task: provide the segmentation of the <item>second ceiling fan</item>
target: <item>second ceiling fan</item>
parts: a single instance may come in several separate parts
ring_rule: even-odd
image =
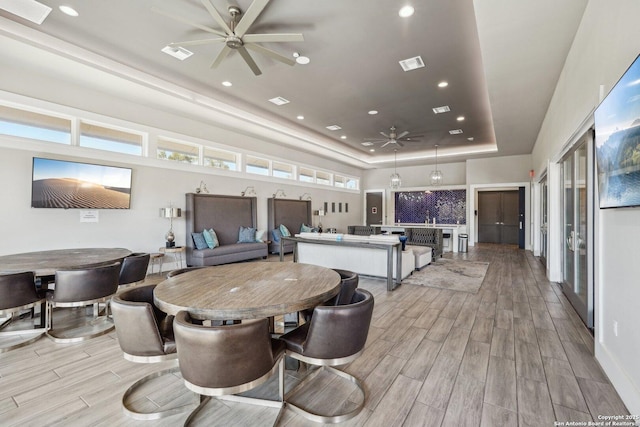
[[[303,35],[292,33],[246,34],[249,29],[264,9],[270,0],[254,0],[244,14],[238,6],[229,6],[228,10],[232,18],[228,25],[213,5],[210,0],[200,0],[203,5],[223,31],[195,23],[188,20],[157,9],[155,11],[176,20],[209,33],[216,35],[217,37],[170,43],[169,46],[174,48],[216,43],[224,43],[224,46],[211,64],[211,68],[215,68],[228,56],[231,51],[237,51],[256,76],[263,74],[251,56],[247,49],[263,54],[287,65],[295,65],[295,60],[258,44],[266,42],[300,42],[304,41]],[[242,18],[237,20],[241,14]]]
[[[384,148],[388,145],[394,145],[398,147],[402,147],[405,145],[401,142],[414,141],[419,141],[419,139],[415,139],[423,137],[423,135],[409,135],[411,131],[404,131],[398,134],[395,126],[391,126],[389,134],[382,132],[379,133],[387,139],[366,139],[370,142],[375,143],[385,142],[380,148]]]

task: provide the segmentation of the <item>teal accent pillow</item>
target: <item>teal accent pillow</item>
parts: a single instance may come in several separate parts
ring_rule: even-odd
[[[272,240],[277,243],[279,243],[282,236],[282,235],[279,229],[275,229],[271,231],[272,236]]]
[[[210,249],[212,249],[220,245],[216,234],[214,230],[212,228],[208,230],[204,229],[202,233],[207,245]]]
[[[196,250],[200,250],[208,248],[208,245],[204,237],[203,233],[198,233],[194,232],[193,231],[192,236],[195,246]]]
[[[241,226],[239,230],[238,243],[255,243],[256,239],[256,229],[254,228]]]
[[[265,242],[265,236],[266,230],[258,230],[256,231],[255,240],[257,242]]]
[[[283,237],[290,237],[291,235],[291,234],[287,227],[283,224],[282,223],[279,227],[280,232]]]
[[[313,232],[313,228],[308,226],[303,223],[301,226],[300,232]]]

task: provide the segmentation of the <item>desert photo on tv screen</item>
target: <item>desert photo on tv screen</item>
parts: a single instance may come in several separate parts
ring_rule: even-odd
[[[129,209],[130,205],[131,179],[131,169],[109,166],[57,160],[40,158],[33,158],[32,208],[94,209]]]

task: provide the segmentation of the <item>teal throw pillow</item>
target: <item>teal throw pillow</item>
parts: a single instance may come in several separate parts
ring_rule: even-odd
[[[212,228],[208,230],[204,229],[202,233],[207,245],[210,249],[212,249],[220,245],[216,234],[214,230]]]
[[[241,226],[239,230],[238,243],[255,243],[256,239],[256,229],[254,228]]]
[[[257,242],[265,242],[265,236],[266,230],[258,230],[256,231],[255,240]]]
[[[271,235],[272,233],[272,240],[277,243],[279,243],[282,236],[282,235],[279,229],[278,228],[273,230],[272,229]]]
[[[291,235],[291,234],[287,227],[283,224],[281,224],[279,228],[280,231],[282,236],[285,237],[290,237]]]
[[[313,228],[308,226],[303,223],[301,226],[300,232],[313,232]]]
[[[208,245],[204,237],[203,233],[198,233],[194,232],[193,231],[192,236],[195,246],[196,250],[200,250],[208,248]]]

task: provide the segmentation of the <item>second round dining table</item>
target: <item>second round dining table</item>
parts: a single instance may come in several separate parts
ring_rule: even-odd
[[[314,307],[330,299],[339,292],[341,277],[335,270],[313,265],[287,262],[253,262],[232,264],[196,269],[167,279],[157,285],[154,291],[154,301],[157,307],[168,314],[174,315],[183,310],[187,310],[192,317],[203,320],[253,319],[271,317]]]

